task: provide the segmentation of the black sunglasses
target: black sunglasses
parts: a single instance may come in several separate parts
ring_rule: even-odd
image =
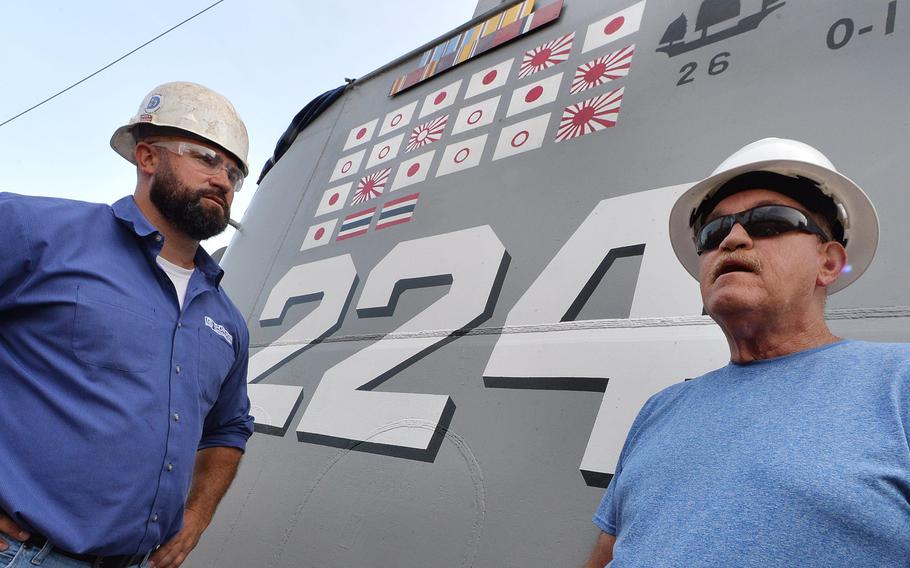
[[[831,240],[827,233],[816,223],[802,211],[788,206],[780,205],[763,205],[739,213],[724,215],[713,219],[697,230],[695,242],[696,251],[699,256],[706,251],[718,248],[736,224],[740,224],[751,237],[769,237],[792,231],[799,231],[817,235],[826,242]]]

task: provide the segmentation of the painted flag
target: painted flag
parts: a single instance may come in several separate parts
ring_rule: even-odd
[[[541,148],[552,113],[548,113],[515,124],[502,129],[492,160],[497,160],[539,148]]]
[[[392,192],[407,186],[424,181],[428,174],[431,163],[436,151],[432,150],[408,160],[404,161],[400,164],[390,190]]]
[[[329,181],[334,181],[346,177],[355,173],[358,171],[366,150],[365,149],[345,157],[340,158],[337,162]]]
[[[377,171],[361,179],[358,183],[357,188],[351,201],[351,205],[360,204],[380,196],[383,192],[384,188],[388,181],[391,168],[387,168]]]
[[[568,34],[550,41],[525,52],[519,72],[518,77],[522,78],[552,67],[569,59],[575,35],[574,31]]]
[[[502,86],[506,83],[514,58],[512,58],[482,70],[472,75],[469,81],[465,94],[465,99],[484,93]]]
[[[403,133],[391,138],[374,146],[367,161],[366,168],[368,169],[387,161],[393,159],[397,156],[405,134]]]
[[[344,217],[335,242],[344,240],[365,234],[369,229],[375,209],[377,208],[373,207],[366,210],[351,214]]]
[[[526,33],[555,20],[559,17],[565,0],[537,0],[534,5],[534,12],[524,19],[522,27],[522,33]]]
[[[487,133],[483,135],[447,146],[443,153],[442,159],[437,170],[437,177],[445,175],[470,168],[478,165],[487,139]]]
[[[576,70],[570,90],[573,95],[605,83],[628,75],[635,47],[634,44],[580,65]]]
[[[378,119],[373,120],[353,128],[350,132],[342,151],[345,151],[368,141],[372,138]]]
[[[445,108],[454,103],[463,80],[459,79],[453,83],[429,94],[425,99],[418,118],[422,118],[432,113]]]
[[[315,214],[316,218],[317,217],[333,212],[337,211],[343,208],[349,194],[353,185],[353,181],[348,183],[325,190]]]
[[[424,146],[441,139],[448,121],[448,115],[443,115],[415,127],[410,134],[406,150],[408,152]]]
[[[639,29],[646,1],[642,1],[593,23],[588,26],[582,50],[582,54],[635,32]]]
[[[624,88],[620,88],[611,92],[597,96],[565,108],[560,121],[555,140],[559,142],[564,141],[615,126],[620,109]]]
[[[411,103],[390,112],[384,118],[380,128],[379,137],[384,135],[409,124],[419,101],[416,100]]]
[[[415,193],[398,199],[392,200],[384,204],[379,215],[376,225],[376,230],[382,229],[410,221],[412,217],[419,197],[419,193]]]
[[[452,131],[453,135],[487,125],[492,122],[498,106],[501,96],[497,96],[468,106],[461,109],[454,123]]]
[[[515,90],[512,95],[506,117],[512,116],[518,113],[526,111],[554,101],[558,93],[559,87],[563,73],[557,73],[534,83],[531,83]]]
[[[321,246],[331,242],[331,238],[339,219],[335,218],[325,222],[313,225],[308,229],[303,242],[299,251],[307,250]]]

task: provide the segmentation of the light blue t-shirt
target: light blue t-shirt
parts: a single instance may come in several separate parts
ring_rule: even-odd
[[[593,521],[602,531],[618,535],[610,568],[711,567],[910,567],[910,345],[845,341],[774,359],[727,366],[658,393],[645,404],[629,432],[617,468]]]

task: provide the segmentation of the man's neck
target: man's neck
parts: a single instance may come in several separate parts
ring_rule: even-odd
[[[164,244],[159,256],[178,266],[189,269],[195,267],[195,256],[200,243],[191,238],[171,224],[167,219],[162,216],[155,205],[143,195],[137,194],[134,198],[140,210],[146,218],[164,237]]]
[[[783,321],[770,321],[753,317],[729,318],[723,321],[717,320],[727,339],[731,355],[731,361],[737,363],[745,363],[788,355],[835,342],[841,340],[831,332],[822,314],[817,317],[799,319],[790,317]]]

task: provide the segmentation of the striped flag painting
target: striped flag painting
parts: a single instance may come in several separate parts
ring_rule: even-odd
[[[614,52],[583,64],[577,68],[570,89],[571,94],[575,94],[602,84],[628,75],[635,48],[634,44]]]
[[[386,202],[382,208],[376,226],[377,230],[386,228],[410,221],[413,216],[416,205],[420,194],[416,193]]]
[[[347,216],[343,219],[341,227],[336,238],[336,242],[359,236],[365,234],[369,229],[376,208],[373,207],[366,210],[351,214]]]
[[[550,41],[528,51],[524,54],[518,77],[522,78],[552,67],[569,59],[575,35],[575,31],[568,34]]]
[[[557,143],[615,126],[620,109],[624,89],[620,88],[611,92],[594,97],[565,108],[555,138]]]

